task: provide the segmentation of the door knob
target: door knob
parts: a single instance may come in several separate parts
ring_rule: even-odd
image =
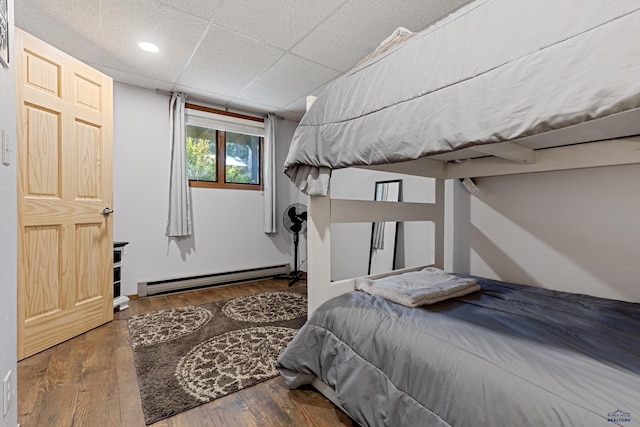
[[[105,207],[100,213],[105,216],[110,214],[114,212],[114,210],[108,207]]]

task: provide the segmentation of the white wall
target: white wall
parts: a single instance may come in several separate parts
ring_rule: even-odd
[[[373,200],[376,181],[401,179],[403,186],[403,202],[433,202],[435,195],[434,180],[426,178],[354,168],[333,170],[331,182],[331,197],[339,199],[368,200]],[[331,231],[332,270],[331,275],[332,280],[338,280],[366,275],[368,271],[371,233],[371,223],[350,223],[348,224],[332,224]],[[432,224],[425,222],[405,222],[400,226],[398,242],[398,268],[424,265],[432,262],[433,253],[432,236]]]
[[[169,98],[152,91],[116,83],[114,89],[114,240],[131,242],[125,249],[123,260],[123,295],[137,294],[137,282],[206,274],[292,262],[290,236],[282,234],[270,236],[263,233],[263,196],[261,192],[223,189],[191,188],[194,236],[184,239],[170,239],[165,236],[167,218],[170,146],[168,135]],[[284,159],[282,152],[286,155],[296,123],[280,119],[277,124],[278,138],[276,154],[278,161],[277,170],[282,170]],[[288,204],[290,188],[283,173],[278,173],[278,186],[283,189],[277,198],[278,226],[284,207]]]
[[[469,196],[461,186],[456,185],[458,205],[468,205],[469,217],[458,214],[454,232],[465,232],[468,246],[458,245],[455,260],[459,272],[525,284],[616,299],[640,302],[640,282],[638,278],[638,244],[640,240],[640,193],[636,185],[640,182],[640,167],[633,165],[614,167],[485,178],[475,181],[481,191],[475,196]],[[469,271],[461,271],[467,266]]]
[[[292,138],[298,123],[287,120],[279,120],[277,124],[277,130],[279,137],[279,143],[276,152],[276,161],[277,165],[276,172],[278,176],[277,203],[277,216],[276,221],[279,234],[277,239],[277,243],[280,250],[289,253],[289,262],[294,270],[294,261],[293,235],[283,228],[283,222],[282,218],[287,207],[293,203],[299,203],[307,205],[307,196],[298,190],[283,172],[285,160],[289,150]],[[299,249],[298,268],[302,271],[306,271],[306,235],[301,235],[299,241]]]
[[[11,406],[7,416],[2,417],[0,411],[0,426],[14,427],[17,423],[16,374],[17,366],[16,362],[17,354],[16,342],[17,336],[16,315],[17,269],[17,223],[16,164],[16,138],[15,61],[11,57],[10,64],[11,68],[7,70],[0,66],[0,129],[4,130],[11,148],[10,159],[10,165],[0,164],[0,243],[0,286],[2,294],[0,301],[0,381],[4,379],[8,371],[12,372],[13,393]],[[11,24],[9,35],[10,44],[9,51],[13,57],[14,28]],[[13,0],[8,0],[9,20],[13,24]]]

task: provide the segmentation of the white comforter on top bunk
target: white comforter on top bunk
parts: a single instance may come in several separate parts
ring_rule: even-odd
[[[402,43],[360,64],[333,82],[323,91],[304,117],[295,133],[284,171],[302,191],[310,195],[327,195],[331,169],[356,165],[393,163],[461,149],[473,145],[509,141],[568,127],[640,107],[640,3],[636,0],[619,0],[606,2],[599,0],[477,0]]]

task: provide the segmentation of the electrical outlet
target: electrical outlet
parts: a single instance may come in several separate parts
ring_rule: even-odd
[[[10,407],[13,390],[12,389],[12,382],[11,371],[9,371],[3,381],[3,416],[6,416]]]

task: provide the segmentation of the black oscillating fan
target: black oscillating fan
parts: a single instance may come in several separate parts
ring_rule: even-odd
[[[294,283],[302,278],[302,273],[298,269],[298,255],[299,235],[305,233],[307,228],[307,213],[306,206],[300,203],[294,203],[287,207],[284,212],[283,219],[283,223],[286,230],[294,235],[294,270],[290,275],[290,279],[289,286],[293,285]]]

